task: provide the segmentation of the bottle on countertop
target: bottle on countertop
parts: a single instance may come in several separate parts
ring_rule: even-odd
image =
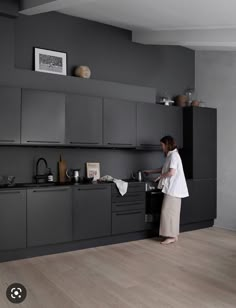
[[[48,178],[48,182],[53,182],[53,175],[50,167],[49,169]]]

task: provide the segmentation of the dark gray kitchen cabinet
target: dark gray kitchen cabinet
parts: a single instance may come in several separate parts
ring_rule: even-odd
[[[136,210],[121,211],[112,213],[112,234],[116,234],[127,233],[145,230],[146,226],[145,221],[145,209],[134,209]]]
[[[104,99],[104,113],[103,117],[104,125],[104,143],[106,146],[117,147],[136,147],[136,103],[114,99]]]
[[[187,178],[199,179],[216,178],[217,162],[217,113],[216,109],[211,108],[189,107],[184,109],[184,119],[183,123],[184,129],[184,146],[182,155],[183,159],[183,164]]]
[[[102,144],[103,124],[102,120],[103,118],[103,103],[102,98],[92,97],[83,96],[74,94],[68,94],[66,97],[66,144],[85,146],[94,146]]]
[[[20,144],[20,130],[21,110],[21,88],[16,88],[0,87],[0,144]]]
[[[29,247],[60,243],[72,241],[72,204],[71,191],[70,187],[66,186],[62,187],[27,189],[27,246]]]
[[[111,185],[95,184],[90,184],[92,185],[81,186],[73,189],[73,239],[76,240],[94,238],[109,236],[111,233]]]
[[[65,94],[61,93],[43,91],[24,89],[22,91],[22,115],[21,138],[21,142],[24,144],[44,144],[48,145],[65,144]]]
[[[178,147],[182,148],[183,142],[183,126],[182,122],[183,120],[182,109],[177,107],[170,107],[157,104],[139,103],[137,107],[137,139],[138,147],[143,148],[160,149],[160,139],[166,135],[170,135],[176,140]]]
[[[216,180],[212,179],[207,179],[203,180],[188,180],[187,183],[189,191],[189,198],[182,198],[181,217],[181,224],[197,223],[203,221],[211,220],[216,218],[217,201],[216,200]]]
[[[0,190],[0,250],[11,250],[15,249],[26,248],[26,190],[21,190],[10,189],[8,190]]]
[[[142,148],[159,149],[160,147],[160,139],[162,135],[162,126],[165,120],[166,119],[161,119],[161,117],[159,117],[159,109],[157,105],[155,104],[142,103],[138,103],[137,106],[137,146]]]
[[[161,137],[168,135],[172,136],[175,140],[178,147],[178,148],[182,148],[183,146],[183,108],[173,106],[169,106],[157,105],[158,111],[159,109],[158,115],[159,113],[158,120],[162,123],[161,128]]]

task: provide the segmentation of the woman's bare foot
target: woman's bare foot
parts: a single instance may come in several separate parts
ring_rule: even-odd
[[[176,242],[178,239],[178,237],[170,237],[168,238],[167,238],[162,241],[161,240],[161,244],[166,245]]]

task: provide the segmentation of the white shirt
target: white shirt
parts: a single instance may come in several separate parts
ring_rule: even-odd
[[[189,196],[188,190],[184,173],[182,162],[179,154],[177,149],[168,152],[165,162],[162,169],[162,174],[168,172],[170,168],[175,169],[175,173],[173,176],[169,177],[163,178],[159,181],[158,188],[163,190],[162,191],[162,192],[171,196],[180,198],[184,198]]]

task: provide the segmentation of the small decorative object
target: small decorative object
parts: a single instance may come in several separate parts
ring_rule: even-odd
[[[190,89],[187,89],[185,94],[187,98],[188,107],[189,105],[190,107],[193,97],[194,89],[192,88],[188,88]]]
[[[80,66],[76,68],[74,73],[75,75],[75,76],[83,78],[85,78],[89,79],[91,75],[91,71],[89,67],[87,66]]]
[[[191,102],[191,106],[199,107],[200,103],[198,100],[194,100]]]
[[[67,54],[63,52],[60,52],[51,50],[36,48],[34,48],[35,64],[35,71],[49,73],[61,75],[67,75]]]
[[[98,180],[100,177],[100,163],[96,162],[87,162],[86,165],[87,174],[87,178],[92,178],[93,176],[94,181]]]
[[[164,106],[169,106],[169,105],[174,103],[175,102],[167,97],[161,97],[160,103],[166,105]]]
[[[186,107],[188,104],[188,99],[186,95],[179,95],[175,97],[174,102],[175,100],[175,105],[181,107]]]

